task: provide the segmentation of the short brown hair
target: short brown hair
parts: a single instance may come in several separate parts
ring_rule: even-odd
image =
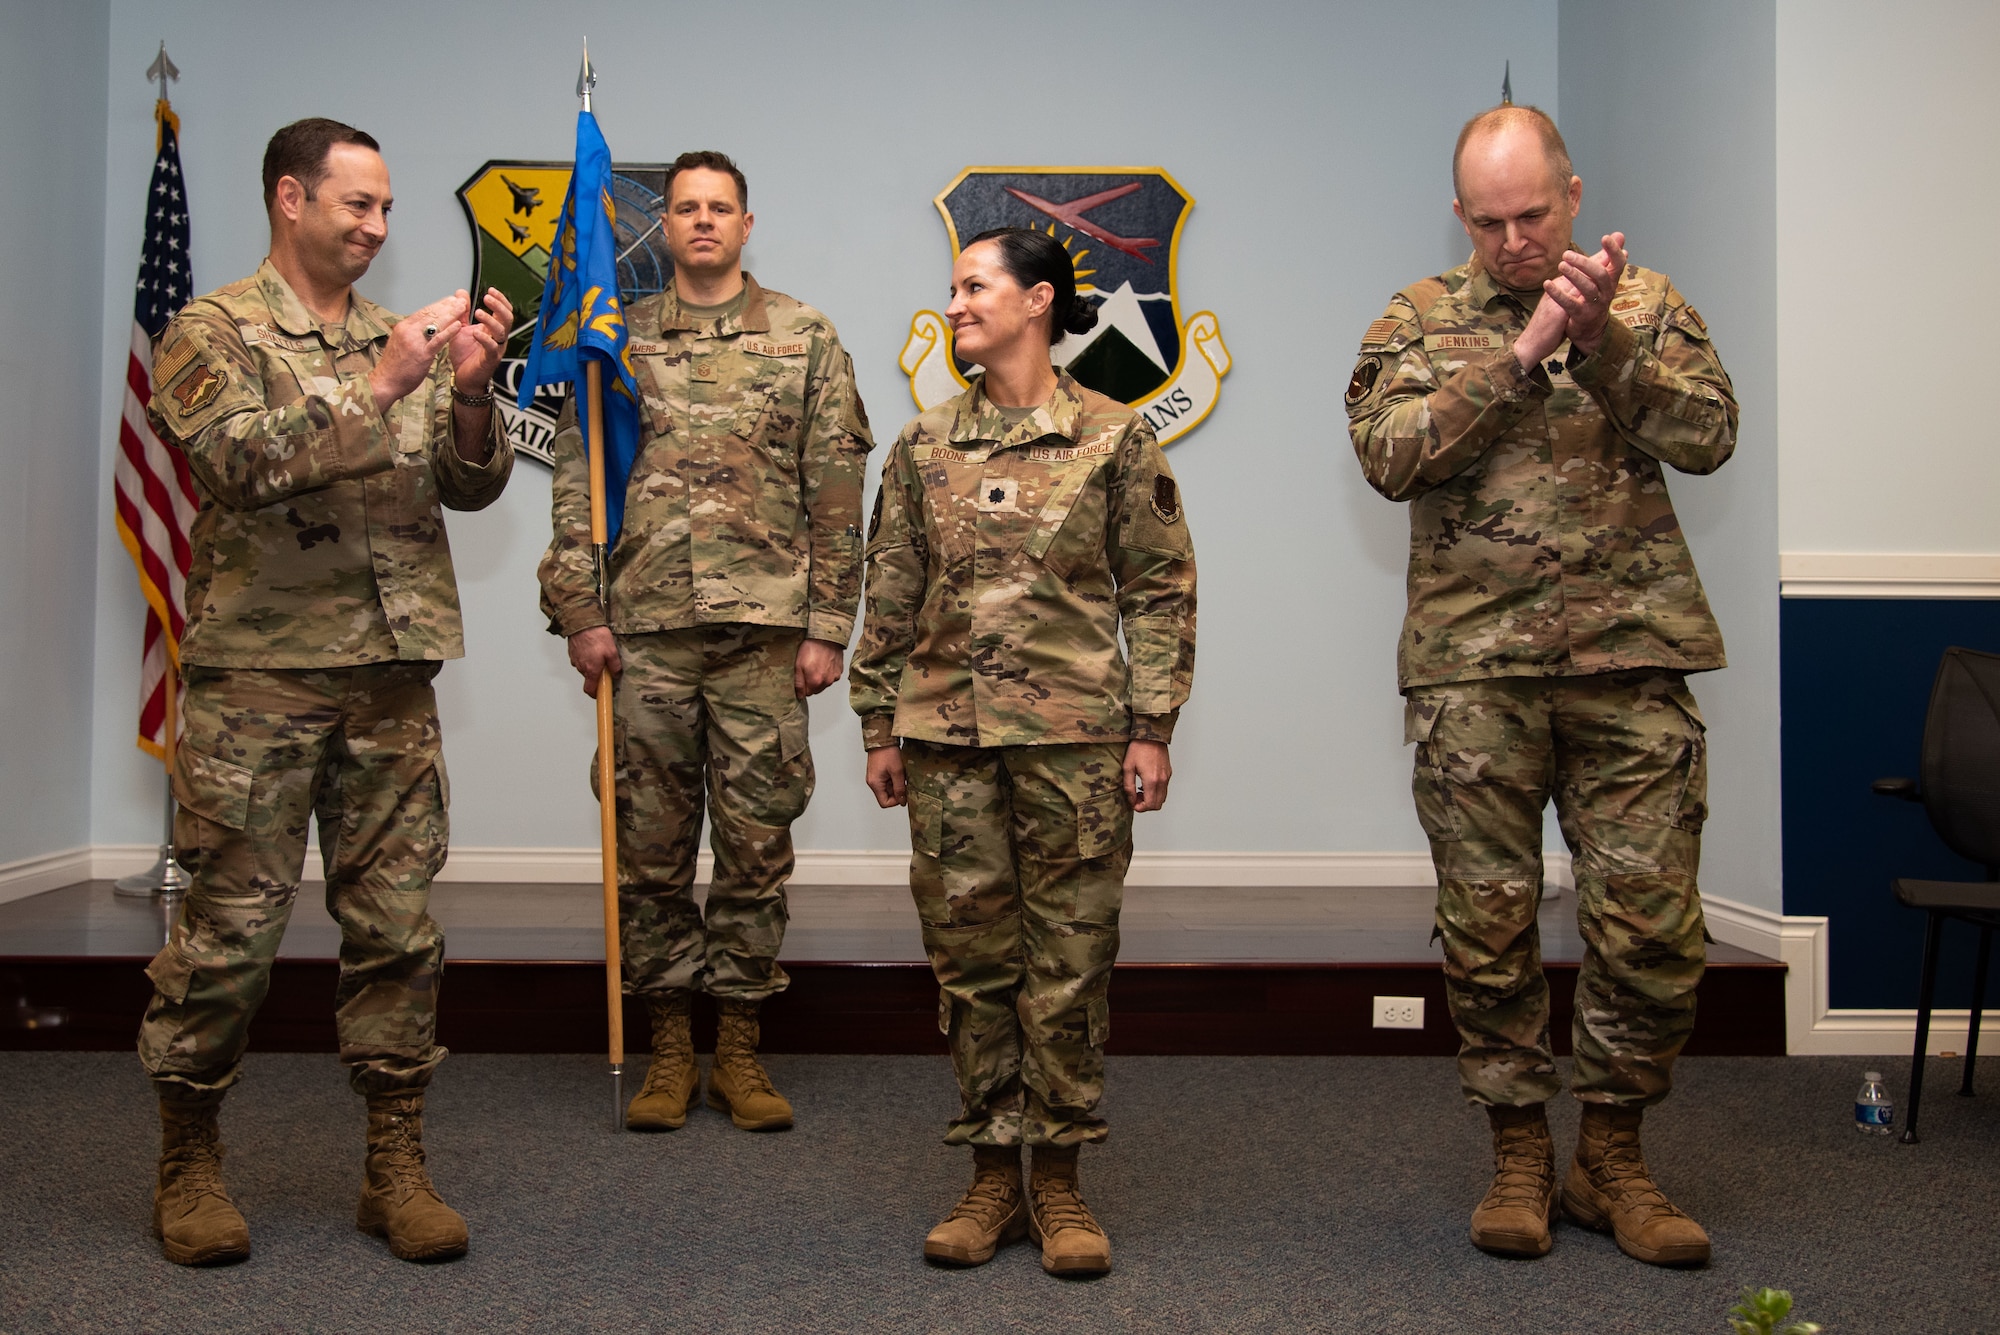
[[[1523,124],[1535,130],[1555,178],[1565,189],[1574,173],[1571,160],[1562,136],[1553,119],[1540,109],[1530,105],[1503,104],[1480,113],[1466,122],[1458,137],[1452,160],[1454,197],[1460,197],[1460,162],[1468,144],[1475,136]]]
[[[739,207],[747,211],[747,182],[743,173],[728,155],[712,150],[682,152],[667,169],[663,191],[665,198],[670,201],[673,180],[682,172],[694,169],[707,169],[726,173],[733,179],[739,198]]]
[[[288,175],[300,182],[308,199],[313,198],[318,187],[328,174],[326,161],[332,147],[339,144],[352,144],[380,152],[377,140],[367,133],[335,120],[315,117],[296,121],[278,130],[268,142],[262,165],[263,194],[267,212],[274,206],[277,183]]]

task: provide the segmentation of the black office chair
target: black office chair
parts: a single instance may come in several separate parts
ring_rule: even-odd
[[[1933,685],[1923,737],[1920,779],[1883,778],[1870,785],[1875,793],[1923,803],[1936,834],[1955,854],[1986,867],[1987,883],[1896,879],[1891,886],[1897,900],[1928,915],[1906,1124],[1901,1143],[1915,1144],[1942,924],[1951,917],[1980,927],[1961,1095],[1971,1095],[1992,936],[2000,921],[2000,656],[1955,646],[1945,651]]]

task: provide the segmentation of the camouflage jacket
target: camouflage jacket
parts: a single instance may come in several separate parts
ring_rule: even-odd
[[[1510,350],[1531,310],[1488,275],[1475,261],[1402,290],[1366,332],[1346,398],[1353,444],[1369,484],[1391,500],[1412,500],[1407,613],[1397,654],[1401,688],[1477,678],[1586,674],[1649,666],[1691,671],[1724,666],[1723,644],[1668,497],[1661,463],[1698,475],[1718,469],[1733,452],[1739,409],[1703,322],[1665,276],[1632,266],[1622,275],[1604,340],[1588,358],[1565,342],[1543,365],[1524,371]]]
[[[597,598],[589,532],[588,464],[572,401],[563,410],[554,444],[553,538],[541,564],[542,607],[558,636],[605,624],[621,635],[723,623],[800,627],[811,637],[846,645],[852,636],[861,585],[861,499],[866,457],[873,444],[849,359],[826,316],[784,294],[762,288],[748,274],[741,315],[699,320],[683,312],[674,287],[630,307],[631,358],[642,397],[640,451],[627,487],[624,523],[611,556],[610,615]]]
[[[461,657],[461,619],[442,509],[478,510],[500,496],[514,456],[495,412],[488,461],[469,464],[452,448],[451,367],[442,355],[427,380],[382,413],[367,382],[397,317],[355,293],[344,323],[321,323],[266,259],[255,274],[188,303],[156,342],[149,420],[160,440],[183,451],[201,501],[191,532],[183,663],[223,667],[302,668]]]
[[[1195,638],[1195,561],[1175,482],[1150,427],[1125,405],[1082,387],[1064,373],[1049,401],[1009,431],[1003,415],[974,387],[907,424],[885,461],[867,551],[866,615],[850,676],[850,696],[868,748],[890,745],[895,737],[986,747],[1133,739],[1168,741],[1191,686]],[[1131,657],[1129,669],[1119,645],[1120,623]]]

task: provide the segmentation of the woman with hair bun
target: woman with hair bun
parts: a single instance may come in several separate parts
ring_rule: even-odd
[[[1134,813],[1163,807],[1171,774],[1167,745],[1192,681],[1196,565],[1176,483],[1144,417],[1054,369],[1050,344],[1095,326],[1096,308],[1077,293],[1069,254],[1046,233],[1008,227],[976,235],[954,263],[948,319],[958,357],[983,368],[965,393],[906,424],[885,462],[866,552],[865,622],[850,676],[852,704],[862,720],[869,786],[882,807],[908,805],[913,848],[911,882],[963,1105],[945,1141],[973,1147],[974,1184],[924,1242],[930,1260],[977,1266],[1002,1244],[1032,1235],[1050,1274],[1096,1274],[1110,1269],[1110,1243],[1079,1193],[1078,1148],[1108,1134],[1099,1115],[1110,984]],[[1022,1146],[1032,1147],[1032,1171],[1023,1189]]]

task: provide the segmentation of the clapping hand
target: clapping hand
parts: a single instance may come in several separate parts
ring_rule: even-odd
[[[1627,264],[1624,233],[1613,233],[1602,237],[1602,249],[1591,257],[1567,250],[1559,264],[1558,275],[1544,283],[1544,292],[1564,312],[1568,341],[1586,355],[1594,354],[1601,343],[1609,320],[1609,308]]]
[[[510,302],[499,289],[488,287],[479,309],[472,312],[471,321],[459,324],[450,340],[450,351],[456,387],[463,393],[477,396],[485,393],[501,359],[513,323],[514,313]],[[471,301],[468,294],[461,290],[453,295],[460,312],[466,311]]]

